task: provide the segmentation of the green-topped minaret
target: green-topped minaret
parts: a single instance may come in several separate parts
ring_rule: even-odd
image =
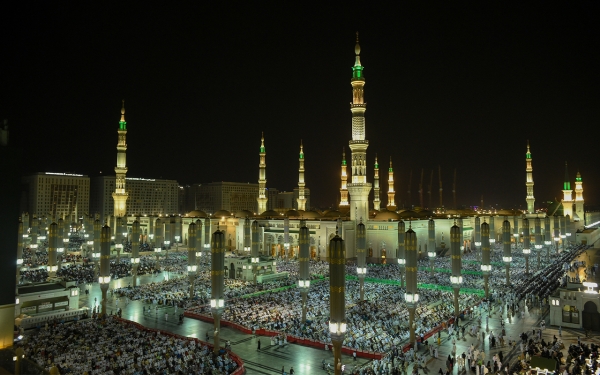
[[[563,184],[563,202],[562,200],[563,208],[563,212],[564,216],[569,215],[570,220],[573,220],[573,208],[574,200],[573,202],[572,191],[568,171],[568,166],[566,161],[565,163],[565,176]]]
[[[535,212],[534,205],[535,200],[534,196],[533,189],[534,184],[532,174],[532,159],[530,149],[529,141],[527,141],[526,162],[526,185],[527,193],[526,198],[527,206],[527,210],[530,214]]]
[[[128,194],[126,191],[126,175],[127,171],[126,162],[126,152],[127,148],[126,139],[127,131],[126,127],[124,101],[122,100],[121,118],[119,122],[117,152],[117,161],[115,169],[116,176],[115,187],[115,192],[112,194],[114,202],[114,217],[124,217],[126,214],[126,205]]]

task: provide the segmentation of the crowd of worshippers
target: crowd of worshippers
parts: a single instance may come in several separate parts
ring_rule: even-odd
[[[231,321],[254,330],[261,328],[276,331],[284,331],[289,334],[330,344],[331,340],[328,327],[329,317],[329,283],[325,281],[312,284],[307,298],[312,302],[307,306],[306,323],[301,323],[302,309],[300,302],[301,298],[299,289],[291,289],[244,298],[236,298],[228,301],[222,319]],[[346,335],[344,345],[353,348],[378,352],[386,352],[407,339],[409,334],[408,313],[404,299],[404,289],[394,285],[366,283],[364,291],[364,301],[359,301],[359,282],[349,280],[346,285],[346,302],[348,306],[346,313],[349,334]],[[417,333],[426,333],[453,316],[453,293],[438,290],[420,289],[420,302],[417,308],[415,327]],[[459,299],[460,309],[464,310],[478,303],[481,298],[474,294],[465,294]],[[199,314],[210,314],[210,306],[196,306],[187,311]]]
[[[145,252],[154,251],[148,243],[144,242],[139,244],[139,252]],[[130,241],[123,241],[123,252],[127,253],[131,253],[132,251],[132,242]]]
[[[44,327],[31,332],[22,342],[26,357],[31,359],[49,371],[55,365],[60,374],[94,375],[99,374],[144,374],[148,373],[163,374],[229,374],[235,371],[238,365],[226,352],[214,358],[209,347],[192,339],[175,337],[144,329],[112,316],[102,319],[91,319],[68,324],[46,323]]]
[[[599,367],[598,363],[599,359],[599,346],[593,343],[587,344],[583,343],[579,337],[578,339],[578,343],[569,345],[568,354],[566,360],[566,367],[565,371],[569,374],[579,374],[583,373],[588,374],[597,374],[599,371]]]
[[[210,279],[210,271],[202,271],[197,274],[194,283],[194,297],[190,300],[189,287],[190,289],[189,279],[185,277],[172,278],[161,282],[144,284],[138,286],[134,288],[130,286],[121,288],[114,289],[114,294],[119,297],[126,297],[131,300],[141,300],[143,303],[156,305],[177,306],[184,308],[194,305],[201,305],[209,303],[211,294]],[[255,284],[249,281],[230,279],[224,279],[224,294],[227,299],[235,298],[262,291],[280,288],[285,286],[294,285],[289,279],[278,280]]]

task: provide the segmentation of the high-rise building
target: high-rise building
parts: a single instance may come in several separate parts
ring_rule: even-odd
[[[185,207],[187,212],[197,209],[203,211],[208,214],[221,210],[226,210],[234,213],[238,211],[244,210],[252,212],[256,212],[257,208],[257,197],[256,193],[259,188],[259,184],[253,183],[227,182],[219,181],[221,182],[202,183],[194,184],[186,189],[186,200],[189,204]],[[272,189],[265,189],[266,194]]]
[[[90,178],[84,175],[78,174],[47,172],[29,175],[23,177],[22,181],[26,185],[27,195],[27,201],[26,206],[30,215],[47,216],[55,220],[62,218],[71,222],[76,221],[77,216],[89,212],[90,186]]]
[[[179,185],[177,181],[173,180],[154,179],[126,177],[128,198],[125,207],[127,215],[165,215],[178,214]],[[91,178],[91,189],[90,210],[92,214],[99,213],[103,222],[110,216],[116,216],[112,197],[117,181],[116,176],[99,176]]]

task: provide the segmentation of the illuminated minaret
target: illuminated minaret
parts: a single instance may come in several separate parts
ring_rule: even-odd
[[[299,159],[299,180],[298,184],[299,188],[299,198],[297,199],[298,209],[304,211],[306,207],[305,189],[304,170],[304,160],[303,145],[301,140]]]
[[[363,67],[360,61],[360,47],[357,34],[357,42],[355,48],[355,64],[353,67],[353,76],[351,82],[353,90],[353,100],[351,104],[352,122],[352,138],[349,143],[352,154],[351,159],[351,183],[347,185],[352,206],[350,211],[351,215],[351,220],[357,221],[360,217],[369,218],[369,210],[368,199],[371,188],[371,184],[367,182],[366,171],[366,151],[368,147],[368,142],[365,137],[365,121],[364,114],[366,110],[366,104],[364,101],[364,88],[365,81],[363,75]]]
[[[575,184],[575,212],[578,217],[580,221],[585,222],[584,203],[582,183],[582,179],[580,174],[578,170],[576,177]]]
[[[573,218],[573,204],[572,191],[571,186],[569,178],[567,162],[565,162],[565,177],[563,185],[563,198],[562,202],[563,208],[563,214],[564,216],[568,215]]]
[[[375,157],[374,172],[374,181],[373,185],[374,193],[374,198],[373,202],[374,210],[379,211],[380,211],[380,205],[381,203],[380,198],[379,177],[379,166],[377,156]]]
[[[126,175],[127,171],[126,162],[126,151],[127,149],[126,138],[127,131],[125,117],[124,99],[123,101],[121,112],[121,118],[119,122],[117,152],[117,164],[115,168],[116,177],[115,186],[115,192],[112,194],[114,202],[114,217],[124,217],[126,214],[126,202],[129,194],[126,191]]]
[[[388,200],[387,209],[391,211],[395,211],[396,210],[395,199],[394,180],[393,173],[392,160],[390,155],[389,177],[388,178]]]
[[[340,195],[341,197],[339,206],[341,207],[339,208],[347,208],[349,205],[348,196],[347,181],[346,162],[345,153],[345,149],[343,148],[342,160],[341,169],[341,182]]]
[[[259,184],[258,199],[257,197],[258,205],[258,209],[257,213],[260,215],[267,210],[267,203],[268,199],[266,196],[266,163],[265,159],[266,157],[266,153],[264,143],[264,134],[261,134],[261,143],[259,157],[260,155],[259,174],[259,178],[258,182]]]
[[[533,190],[534,183],[533,181],[532,172],[531,155],[530,150],[529,141],[527,141],[526,164],[526,182],[527,194],[526,198],[527,204],[527,210],[530,214],[535,212],[534,205],[535,200]]]

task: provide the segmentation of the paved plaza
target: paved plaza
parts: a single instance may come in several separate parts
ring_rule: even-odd
[[[554,335],[559,336],[557,327],[549,327],[548,307],[528,310],[523,318],[519,316],[507,317],[507,312],[495,303],[489,316],[485,311],[481,316],[478,312],[459,324],[465,327],[466,337],[448,337],[447,330],[440,334],[440,345],[437,344],[437,335],[429,339],[427,345],[420,345],[418,352],[424,356],[425,368],[419,367],[419,372],[428,373],[446,370],[446,360],[452,353],[453,341],[456,345],[456,355],[460,356],[463,352],[467,352],[470,345],[485,352],[486,363],[495,354],[502,351],[505,363],[514,364],[519,354],[519,346],[509,347],[506,343],[501,348],[498,343],[495,348],[490,348],[489,333],[493,331],[497,336],[501,331],[503,321],[507,337],[516,341],[523,332],[530,333],[534,329],[538,329],[543,319],[548,328],[543,331],[543,339],[552,342]],[[296,374],[312,374],[327,373],[322,368],[322,362],[333,364],[333,352],[319,349],[292,344],[282,346],[274,345],[269,337],[246,334],[229,327],[221,327],[221,344],[230,341],[232,351],[242,358],[248,374],[281,374],[283,367],[287,373],[292,365]],[[178,317],[183,311],[172,307],[148,304],[139,300],[127,302],[124,296],[118,299],[109,293],[107,312],[115,314],[118,308],[122,308],[122,318],[136,322],[150,328],[172,332],[180,335],[204,340],[208,332],[212,341],[213,324],[185,317],[182,323]],[[578,338],[600,343],[597,335],[586,339],[582,331],[562,329],[562,339],[565,345],[564,354],[566,359],[566,350],[571,343],[576,343]],[[81,293],[80,306],[93,307],[96,300],[99,304],[101,293],[99,284],[95,283],[88,286],[90,294]],[[145,275],[138,278],[139,284],[156,283],[175,277],[186,277],[173,273],[164,272],[157,275]],[[591,248],[579,257],[588,264],[600,263],[600,251]],[[370,362],[370,360],[359,358],[355,360],[350,356],[343,356],[343,362],[346,366],[347,371]],[[131,276],[110,281],[110,290],[125,287],[132,284]],[[432,345],[439,350],[437,358],[431,358],[428,345]],[[481,331],[476,335],[470,335],[472,325],[480,325]],[[411,363],[406,371],[413,372],[414,364]],[[456,365],[452,373],[460,373]],[[261,349],[257,350],[259,339],[261,343]],[[485,339],[481,340],[483,331]],[[579,270],[583,277],[583,269]]]

